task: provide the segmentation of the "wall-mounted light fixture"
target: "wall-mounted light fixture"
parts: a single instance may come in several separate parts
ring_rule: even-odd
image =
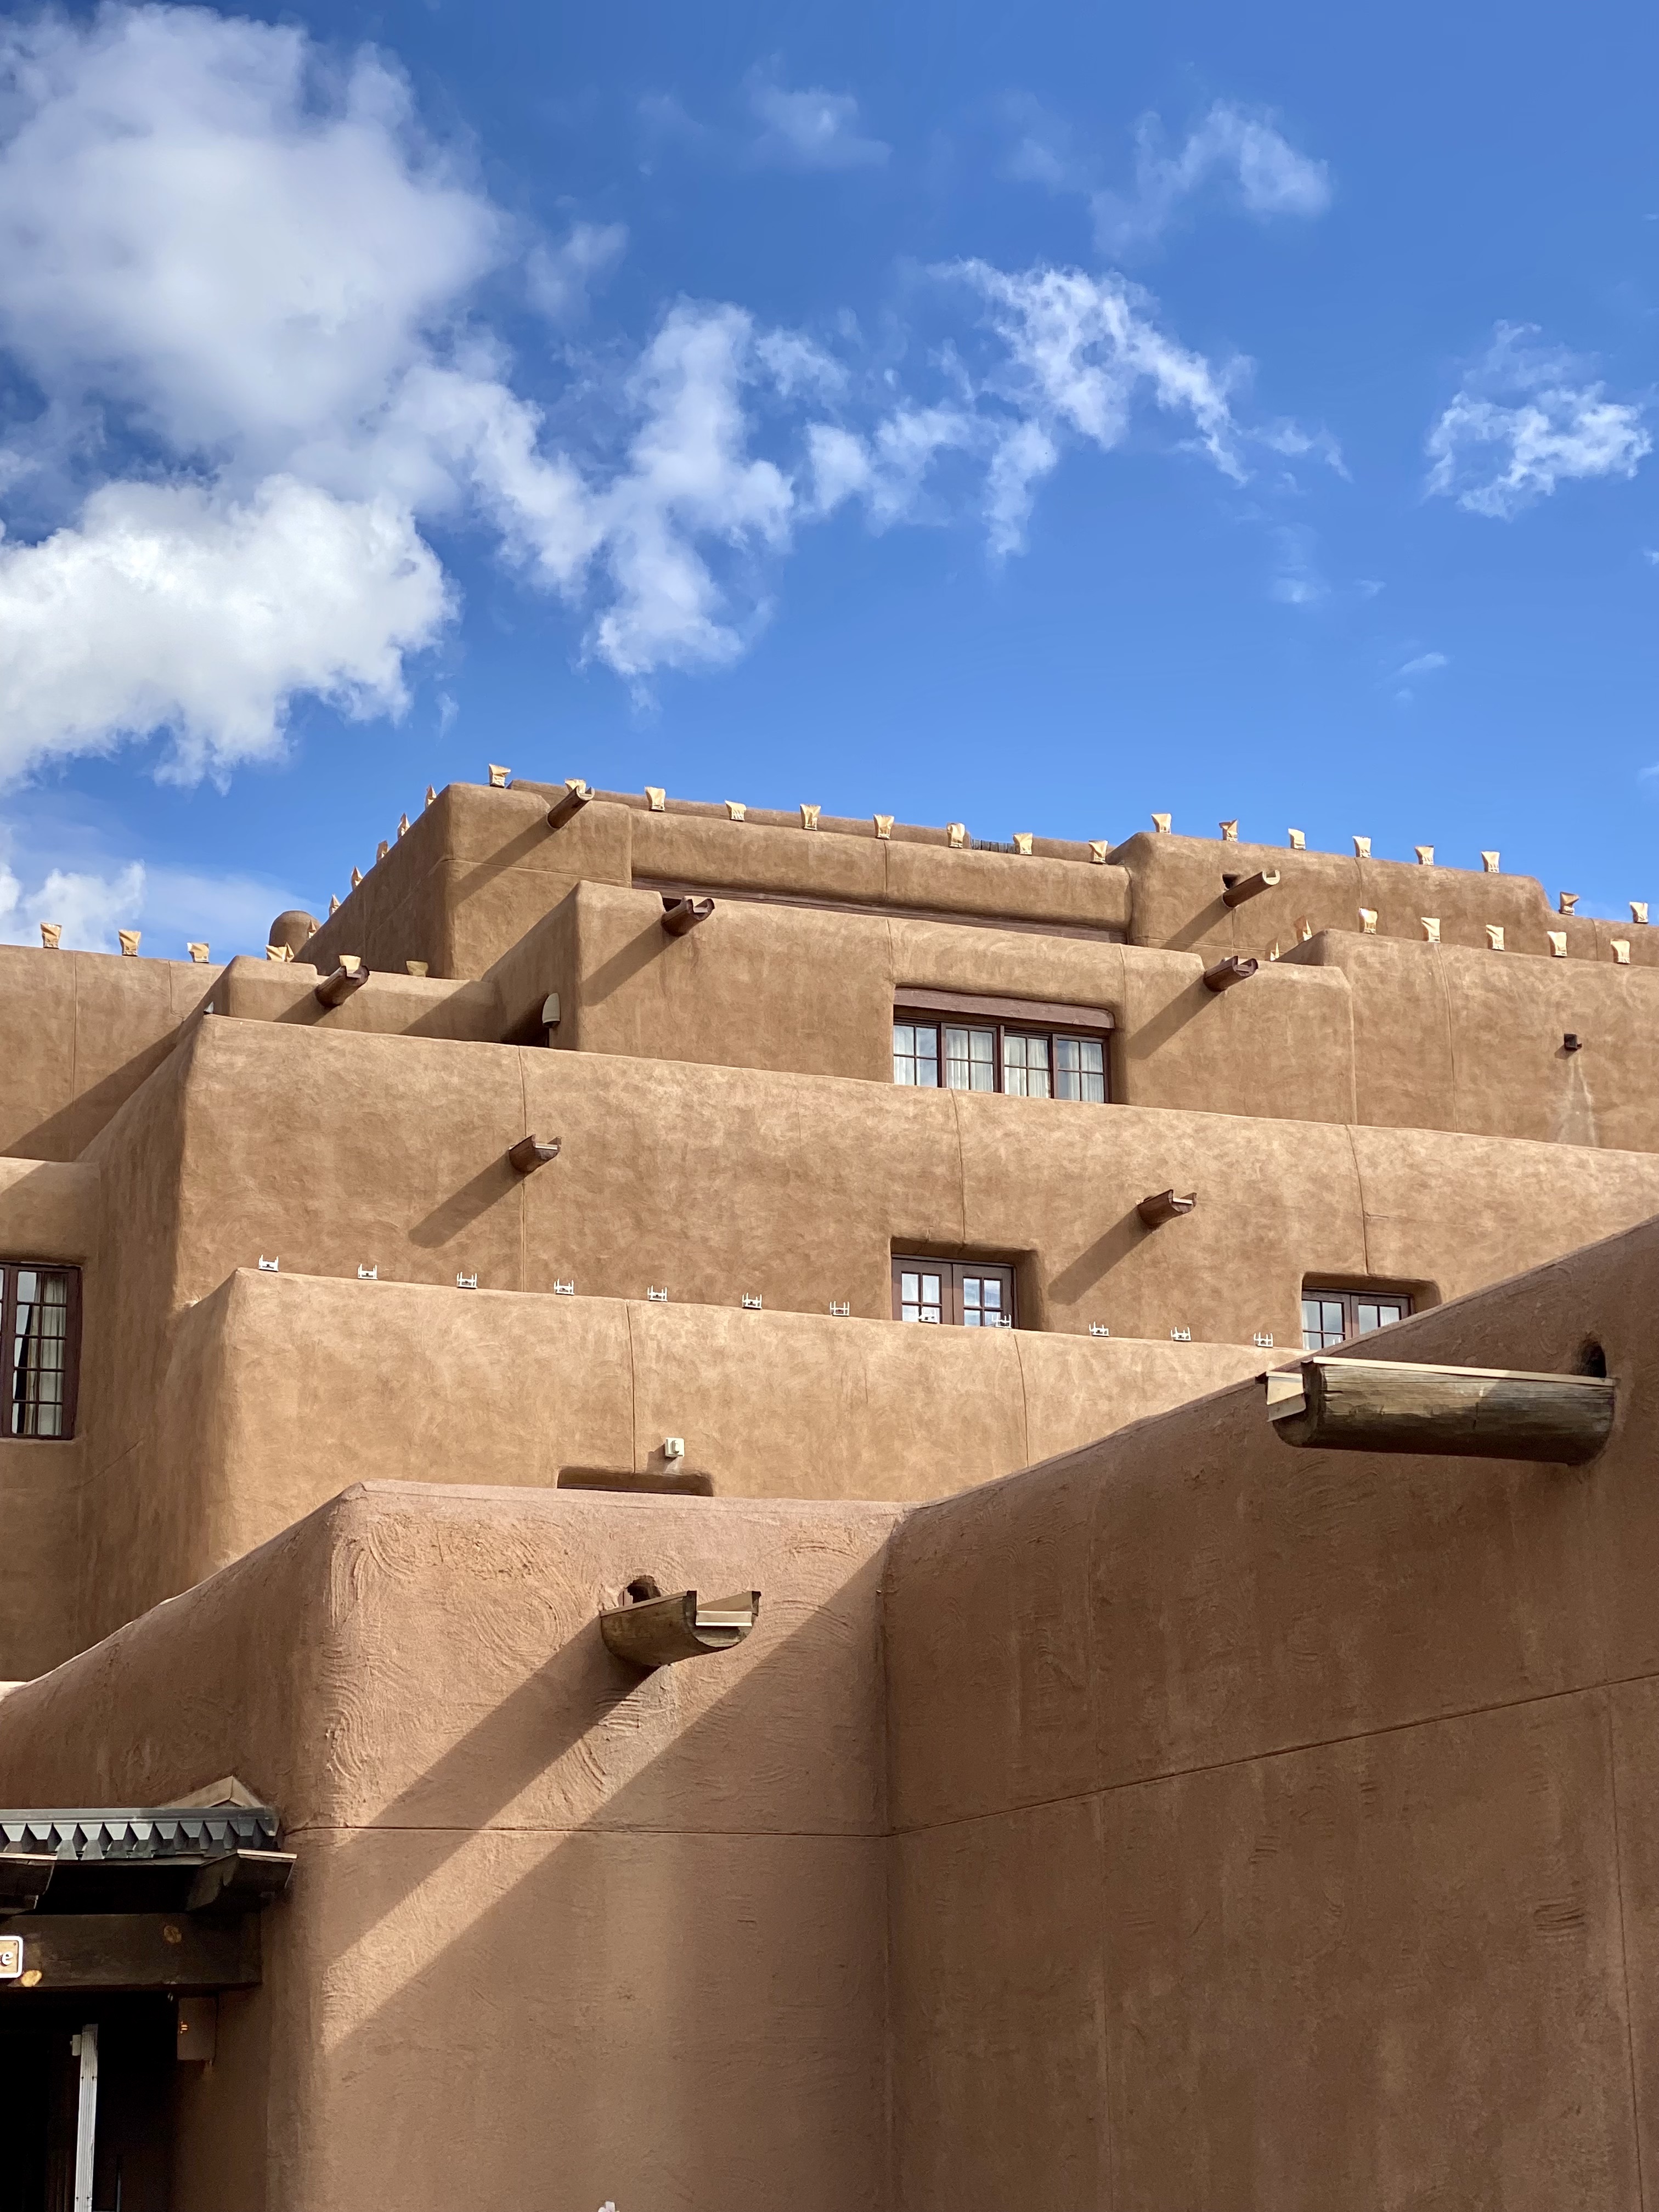
[[[741,1591],[725,1597],[700,1600],[696,1590],[684,1590],[667,1596],[649,1596],[599,1614],[602,1639],[614,1656],[645,1670],[678,1662],[731,1650],[750,1635],[757,1617],[762,1595],[758,1590]]]
[[[1575,1054],[1582,1049],[1582,1040],[1577,1033],[1567,1032],[1563,1034],[1562,1050],[1569,1054]]]
[[[1197,1194],[1195,1191],[1179,1197],[1172,1188],[1144,1197],[1139,1203],[1136,1211],[1141,1221],[1149,1228],[1157,1227],[1192,1212],[1195,1208]]]
[[[369,980],[371,971],[365,965],[359,955],[342,954],[337,969],[316,984],[314,994],[319,1002],[327,1009],[337,1006]]]
[[[507,1157],[514,1170],[521,1176],[529,1174],[558,1158],[562,1139],[541,1140],[532,1133],[526,1136],[509,1149]]]
[[[675,937],[682,936],[713,915],[715,902],[711,896],[678,896],[664,894],[662,897],[663,911],[662,926],[665,933]]]
[[[1281,872],[1277,869],[1260,871],[1224,885],[1222,896],[1224,905],[1231,908],[1237,907],[1277,886],[1281,882]]]

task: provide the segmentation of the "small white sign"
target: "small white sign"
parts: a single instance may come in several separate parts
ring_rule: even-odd
[[[0,1981],[17,1980],[23,1972],[23,1937],[18,1935],[0,1936]]]

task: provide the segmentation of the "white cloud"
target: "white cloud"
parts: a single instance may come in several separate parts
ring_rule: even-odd
[[[1244,475],[1229,398],[1243,371],[1241,363],[1219,368],[1170,339],[1156,325],[1150,296],[1116,275],[1095,278],[1080,270],[1041,268],[1014,275],[979,261],[957,264],[957,271],[987,301],[990,320],[1008,351],[996,388],[1030,419],[1056,421],[1107,450],[1123,442],[1134,403],[1143,396],[1162,412],[1186,417],[1198,444],[1222,471],[1238,480]]]
[[[131,860],[112,862],[106,869],[54,864],[34,874],[27,888],[10,863],[0,860],[0,943],[39,945],[41,922],[58,925],[63,949],[117,952],[119,929],[138,930],[145,956],[184,960],[189,942],[208,942],[216,963],[241,952],[260,952],[268,940],[270,921],[279,914],[307,902],[268,880],[241,874],[220,875]],[[18,835],[0,824],[0,846],[20,843]]]
[[[888,161],[891,149],[883,141],[860,133],[859,103],[852,94],[833,93],[817,86],[792,91],[771,77],[763,76],[750,79],[748,103],[763,128],[751,149],[752,157],[762,163],[812,170],[842,170],[883,166]]]
[[[1565,352],[1536,344],[1536,327],[1499,325],[1489,351],[1467,371],[1456,396],[1432,426],[1425,447],[1431,465],[1425,489],[1430,495],[1452,496],[1466,511],[1510,520],[1566,480],[1613,476],[1630,478],[1653,447],[1638,405],[1607,399],[1605,385],[1591,379],[1589,365]]]
[[[1298,153],[1266,116],[1218,100],[1175,154],[1164,152],[1162,126],[1156,116],[1144,118],[1138,131],[1134,188],[1128,195],[1099,191],[1091,198],[1097,239],[1103,251],[1121,254],[1150,246],[1170,227],[1183,204],[1217,180],[1248,214],[1262,220],[1282,216],[1316,217],[1329,207],[1331,191],[1327,164]]]
[[[184,781],[277,750],[283,706],[295,691],[316,692],[356,714],[397,711],[404,702],[400,654],[429,641],[447,612],[444,583],[436,560],[398,509],[384,504],[349,504],[288,478],[274,477],[240,504],[191,484],[110,483],[91,495],[77,522],[33,546],[0,544],[0,777],[13,777],[42,758],[104,748],[120,737],[173,732],[171,775]]]
[[[371,54],[360,55],[338,86],[325,84],[303,33],[191,9],[112,7],[82,26],[46,15],[0,30],[0,76],[6,125],[0,156],[0,342],[58,397],[93,392],[127,399],[176,452],[210,450],[228,441],[256,471],[282,464],[295,441],[370,407],[501,250],[504,226],[484,197],[464,186],[417,137],[403,82]]]
[[[34,890],[27,892],[9,866],[0,863],[0,943],[40,945],[41,922],[58,924],[63,950],[118,951],[117,931],[139,926],[147,879],[142,864],[132,862],[111,877],[53,868]]]
[[[604,225],[578,221],[559,245],[538,244],[526,262],[527,286],[532,305],[550,321],[561,327],[580,322],[589,312],[591,289],[603,282],[623,256],[628,240],[628,228],[621,223]]]
[[[1037,487],[1076,439],[1109,449],[1157,415],[1236,480],[1249,436],[1233,413],[1243,364],[1216,365],[1167,336],[1147,295],[1116,277],[959,264],[983,318],[931,356],[915,391],[860,361],[855,325],[842,329],[837,353],[723,302],[673,303],[631,360],[613,346],[580,361],[562,346],[539,398],[475,310],[479,280],[522,250],[523,240],[471,179],[421,134],[403,78],[374,54],[327,68],[303,31],[181,7],[112,5],[84,22],[51,15],[0,26],[0,349],[40,387],[68,459],[51,476],[22,428],[0,452],[0,500],[34,538],[0,538],[0,781],[74,754],[165,736],[161,773],[184,781],[278,753],[293,701],[310,695],[359,716],[402,711],[410,658],[439,637],[453,600],[424,529],[483,527],[528,583],[560,597],[581,623],[585,653],[638,686],[659,669],[723,665],[742,651],[766,612],[771,568],[804,526],[856,499],[873,527],[973,514],[998,556],[1018,550]],[[872,166],[886,158],[849,96],[755,78],[748,87],[765,158],[819,167]],[[620,227],[576,222],[562,242],[532,248],[526,282],[544,313],[568,329],[626,242]],[[1230,109],[1230,160],[1248,205],[1298,206],[1297,179]],[[1304,434],[1281,424],[1259,434],[1289,454]]]
[[[1397,679],[1409,679],[1437,672],[1449,665],[1449,656],[1438,651],[1431,651],[1410,658],[1396,672]]]

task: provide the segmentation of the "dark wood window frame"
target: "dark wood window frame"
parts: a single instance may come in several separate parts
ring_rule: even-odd
[[[0,1441],[67,1442],[76,1435],[81,1358],[82,1288],[80,1267],[58,1261],[21,1258],[0,1260],[0,1277],[3,1277],[3,1291],[0,1297],[0,1346],[3,1346],[4,1409],[0,1422]],[[35,1433],[14,1427],[18,1416],[16,1393],[16,1331],[19,1276],[24,1273],[64,1278],[66,1284],[64,1344],[60,1429],[56,1432]]]
[[[1109,1038],[1116,1024],[1109,1012],[1055,1002],[1030,1001],[975,994],[902,988],[895,994],[893,1026],[932,1028],[938,1033],[931,1061],[936,1072],[934,1083],[918,1087],[976,1089],[983,1095],[1031,1095],[1008,1090],[1009,1040],[1039,1039],[1045,1044],[1047,1091],[1035,1094],[1057,1103],[1110,1103],[1112,1096]],[[989,1084],[951,1085],[945,1077],[944,1030],[948,1026],[992,1031]],[[1098,1047],[1100,1068],[1073,1071],[1080,1085],[1097,1075],[1102,1094],[1100,1100],[1064,1100],[1059,1090],[1059,1046],[1067,1041]]]
[[[937,1306],[937,1315],[911,1315],[911,1324],[977,1327],[1012,1328],[1018,1325],[1015,1267],[1007,1261],[895,1253],[892,1261],[892,1308],[894,1320],[904,1321],[903,1279],[906,1275],[938,1281],[939,1298],[908,1302]],[[995,1298],[988,1297],[986,1285],[995,1285]]]
[[[1415,1307],[1411,1291],[1380,1285],[1349,1287],[1308,1282],[1302,1287],[1304,1350],[1332,1350],[1410,1316]],[[1392,1309],[1384,1318],[1375,1318],[1362,1324],[1362,1309]],[[1308,1306],[1316,1302],[1322,1309],[1319,1327],[1310,1327]],[[1335,1335],[1326,1317],[1340,1310],[1341,1334]]]

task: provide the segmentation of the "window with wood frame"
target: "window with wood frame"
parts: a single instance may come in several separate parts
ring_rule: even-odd
[[[1016,1321],[1014,1270],[1011,1265],[972,1260],[957,1261],[917,1256],[895,1255],[892,1263],[893,1310],[894,1319],[912,1323],[988,1328],[1013,1328]]]
[[[1304,1350],[1330,1350],[1408,1316],[1413,1308],[1409,1294],[1365,1288],[1358,1291],[1304,1285],[1302,1301]]]
[[[896,996],[893,1021],[893,1080],[900,1086],[936,1088],[1100,1103],[1109,1098],[1107,1042],[1114,1021],[1104,1011],[1043,1002],[1024,1001],[902,988]]]
[[[78,1386],[80,1322],[80,1271],[74,1267],[23,1261],[0,1262],[0,1342],[5,1351],[6,1413],[3,1434],[15,1438],[66,1439],[74,1434]]]

